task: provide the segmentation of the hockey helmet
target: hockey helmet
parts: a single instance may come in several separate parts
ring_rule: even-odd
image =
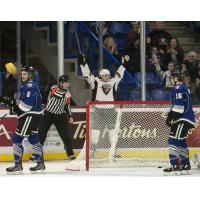
[[[28,72],[29,76],[33,79],[34,77],[35,71],[33,67],[31,66],[27,67],[29,66],[23,66],[21,69],[21,73],[23,71]]]
[[[102,69],[101,71],[100,69],[99,76],[105,75],[109,75],[110,77],[110,71],[107,69]]]
[[[180,71],[176,70],[174,72],[173,71],[171,75],[173,75],[171,76],[175,78],[176,76],[179,81],[182,81],[183,77]]]
[[[71,81],[67,75],[61,75],[59,78],[59,83],[64,82],[71,82]]]
[[[17,71],[16,66],[12,63],[6,63],[5,66],[7,72],[11,74],[15,75]]]

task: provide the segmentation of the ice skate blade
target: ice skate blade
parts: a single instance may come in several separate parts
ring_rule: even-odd
[[[23,171],[19,171],[11,172],[6,171],[7,175],[23,175],[24,174]]]
[[[75,169],[65,168],[66,171],[78,172],[82,170],[79,169]]]
[[[181,175],[191,175],[191,173],[192,175],[191,170],[183,170],[182,172],[181,170]]]
[[[181,172],[177,171],[176,172],[174,171],[172,172],[164,172],[164,174],[162,175],[167,176],[180,176],[181,174]]]
[[[37,163],[37,161],[35,160],[29,160],[29,163]]]
[[[31,174],[46,174],[45,168],[44,170],[32,171],[30,169]]]

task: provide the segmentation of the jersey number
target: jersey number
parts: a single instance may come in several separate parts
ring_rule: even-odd
[[[26,93],[28,94],[25,96],[30,97],[31,93],[30,91]]]
[[[176,93],[176,99],[182,99],[182,93]]]

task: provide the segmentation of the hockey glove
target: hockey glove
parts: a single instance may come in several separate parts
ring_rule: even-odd
[[[172,126],[174,121],[178,120],[182,115],[183,114],[176,112],[172,111],[171,110],[168,114],[166,121],[167,126],[171,127]]]
[[[130,58],[128,55],[124,55],[122,58],[121,64],[126,68],[128,66]]]
[[[87,62],[85,57],[84,54],[80,54],[79,57],[78,62],[79,60],[80,65],[83,65],[84,66]]]
[[[11,106],[15,106],[16,104],[16,100],[12,97],[7,96],[3,96],[1,99],[2,102],[6,105]]]

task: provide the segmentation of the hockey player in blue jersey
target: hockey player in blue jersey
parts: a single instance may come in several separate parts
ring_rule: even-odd
[[[166,123],[170,128],[170,133],[168,141],[169,149],[169,156],[171,167],[167,168],[163,170],[165,174],[188,174],[191,169],[189,158],[189,151],[187,146],[186,139],[188,132],[190,129],[195,127],[195,118],[194,113],[192,109],[192,104],[189,89],[182,83],[181,74],[177,71],[175,71],[172,75],[174,84],[175,84],[174,88],[172,89],[171,98],[171,108],[167,118]]]
[[[11,174],[16,173],[22,174],[23,170],[22,164],[23,148],[22,143],[24,138],[28,138],[29,143],[32,144],[33,149],[33,153],[37,162],[36,166],[30,168],[30,171],[33,172],[44,171],[45,167],[43,159],[43,154],[42,147],[39,140],[38,131],[38,125],[42,111],[41,100],[41,96],[39,88],[35,82],[33,82],[34,74],[34,69],[31,67],[23,67],[21,70],[21,78],[22,84],[20,88],[19,99],[19,104],[16,104],[16,101],[13,99],[7,99],[7,103],[10,107],[10,114],[17,114],[18,118],[18,125],[12,139],[13,145],[13,149],[15,165],[12,167],[6,168],[6,172]]]

